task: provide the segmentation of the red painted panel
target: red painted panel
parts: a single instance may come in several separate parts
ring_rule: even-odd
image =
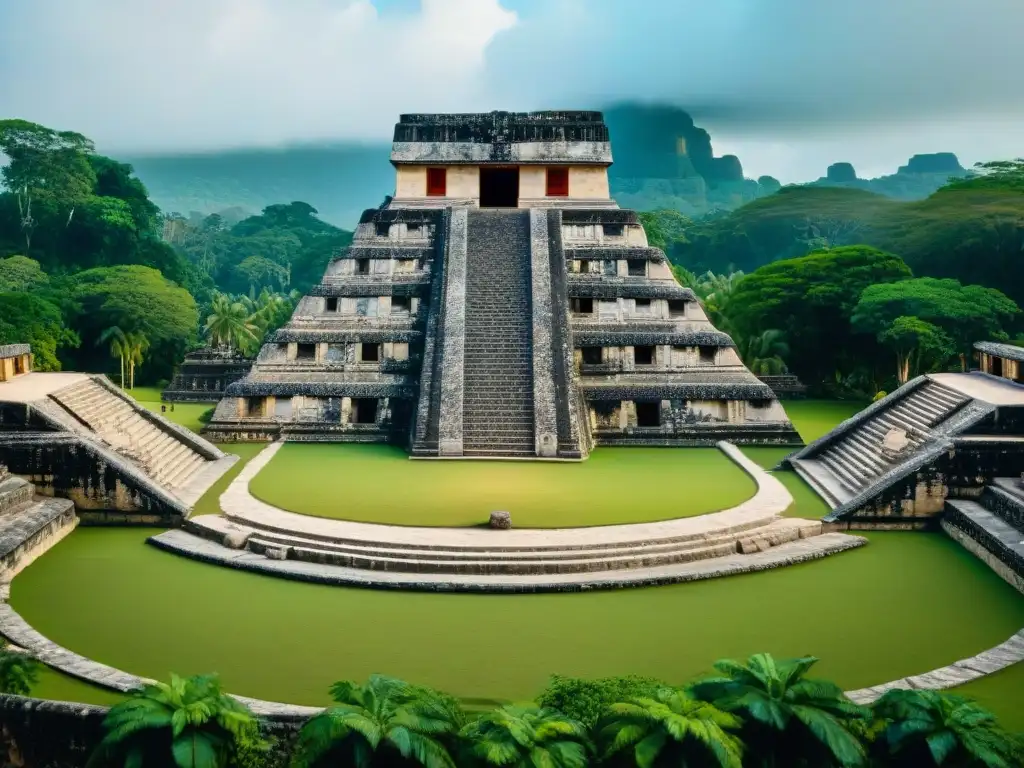
[[[446,196],[446,168],[427,168],[427,196]]]
[[[569,169],[562,167],[548,167],[546,175],[546,195],[550,197],[554,196],[565,197],[569,195]]]

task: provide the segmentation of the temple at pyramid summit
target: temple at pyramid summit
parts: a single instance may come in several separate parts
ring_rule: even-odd
[[[205,434],[219,440],[255,440],[393,442],[422,457],[585,458],[595,446],[694,446],[725,440],[743,444],[801,444],[774,392],[743,365],[731,337],[713,327],[693,292],[675,281],[664,252],[651,246],[635,211],[620,209],[609,193],[607,170],[614,158],[601,112],[559,112],[402,115],[395,128],[391,160],[396,170],[395,195],[361,216],[352,245],[334,257],[321,281],[300,301],[290,321],[267,340],[247,376],[227,386]]]

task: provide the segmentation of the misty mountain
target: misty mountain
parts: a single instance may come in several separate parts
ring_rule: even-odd
[[[156,155],[120,158],[132,163],[156,203],[166,212],[206,214],[237,206],[253,214],[270,204],[299,200],[312,204],[324,220],[350,229],[363,210],[377,205],[394,190],[394,172],[389,160],[390,144],[343,144],[299,146],[276,149],[242,149],[205,153]],[[695,125],[692,117],[683,109],[665,105],[617,104],[603,110],[611,135],[615,161],[609,171],[611,193],[622,206],[641,210],[674,209],[695,217],[714,210],[733,210],[746,203],[778,191],[781,185],[773,178],[745,179],[741,159],[733,155],[715,156],[709,132]],[[940,187],[950,175],[966,174],[952,155],[920,156],[891,176],[873,180],[858,179],[849,164],[836,164],[834,172],[811,184],[854,187],[905,200],[922,199]]]

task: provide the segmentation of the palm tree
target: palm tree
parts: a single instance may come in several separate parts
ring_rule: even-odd
[[[985,766],[989,768],[1009,768],[1020,764],[1014,757],[1015,744],[1012,736],[999,728],[994,715],[974,702],[961,696],[939,691],[894,689],[885,693],[872,707],[874,713],[884,723],[884,730],[876,742],[884,764],[896,766]]]
[[[224,294],[218,294],[213,298],[211,314],[207,318],[205,328],[210,337],[213,346],[226,346],[230,349],[235,346],[242,347],[248,342],[256,340],[257,327],[243,303],[236,301],[232,301],[230,297]]]
[[[429,768],[455,768],[448,748],[462,724],[463,716],[455,700],[430,689],[411,685],[401,680],[374,674],[364,686],[341,681],[332,685],[331,694],[336,704],[310,719],[301,729],[291,764],[296,768],[339,763],[364,768],[400,757],[409,762]]]
[[[756,375],[777,375],[787,372],[787,367],[783,359],[790,352],[782,331],[775,329],[767,329],[757,335],[741,339],[739,345],[740,356],[749,369]]]
[[[89,766],[123,765],[127,768],[137,766],[165,766],[179,768],[223,768],[240,751],[263,748],[257,719],[247,707],[222,692],[216,675],[204,675],[182,678],[172,674],[170,683],[154,683],[136,691],[132,697],[110,709],[103,723],[106,734],[90,758]]]
[[[864,761],[864,749],[846,726],[847,722],[865,718],[865,710],[847,699],[840,687],[830,682],[805,678],[806,673],[818,660],[813,656],[778,661],[769,654],[754,654],[744,663],[732,660],[720,660],[713,665],[721,675],[700,681],[691,686],[691,694],[744,718],[743,738],[751,754],[765,766],[801,765],[805,761],[812,765],[860,766]]]
[[[97,345],[109,342],[110,346],[110,353],[111,357],[117,357],[120,361],[120,385],[123,390],[125,386],[125,378],[126,360],[128,356],[128,342],[125,333],[117,326],[112,326],[103,331],[100,335],[97,341]]]
[[[148,339],[140,332],[133,332],[126,335],[126,357],[129,373],[129,388],[134,390],[135,372],[136,365],[140,365],[144,360],[144,354],[150,346]]]
[[[13,651],[6,645],[0,645],[0,693],[5,693],[23,696],[29,696],[32,687],[38,680],[40,665],[35,659],[25,653]]]
[[[627,702],[613,704],[608,709],[599,731],[606,760],[631,748],[635,765],[641,768],[654,768],[658,766],[695,766],[716,765],[722,768],[741,768],[743,746],[739,738],[731,732],[740,728],[742,721],[738,716],[721,710],[710,703],[693,698],[686,691],[676,688],[662,688],[651,698],[637,698]]]
[[[590,747],[585,726],[552,708],[541,708],[534,704],[507,705],[486,714],[466,725],[460,733],[468,753],[468,763],[486,766],[506,766],[510,768],[533,768],[541,765],[550,768],[581,768],[587,765]]]

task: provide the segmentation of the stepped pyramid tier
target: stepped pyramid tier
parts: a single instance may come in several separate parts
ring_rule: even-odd
[[[73,373],[27,372],[0,384],[0,459],[12,472],[34,482],[39,493],[72,499],[82,519],[91,522],[140,522],[158,524],[177,524],[188,515],[192,505],[236,460],[197,435],[142,407],[102,376]]]
[[[34,486],[26,480],[10,474],[6,466],[0,463],[0,587],[9,584],[13,577],[31,563],[36,557],[73,530],[77,524],[73,502],[66,499],[49,498],[36,495]]]
[[[252,360],[237,351],[224,347],[214,348],[208,347],[187,353],[172,381],[162,393],[163,400],[175,402],[213,402],[220,399],[228,385],[244,377],[251,370]]]
[[[418,456],[583,459],[595,445],[712,445],[721,440],[765,444],[801,444],[772,389],[742,364],[731,338],[713,327],[693,292],[677,284],[663,251],[650,247],[636,212],[620,209],[609,194],[607,172],[612,150],[600,112],[495,113],[470,115],[403,115],[396,128],[391,160],[396,169],[396,196],[362,215],[352,244],[334,257],[319,285],[300,301],[289,323],[267,339],[248,375],[228,387],[205,433],[220,439],[395,442]]]
[[[1024,348],[984,342],[977,344],[982,369],[968,373],[941,373],[924,375],[914,379],[845,422],[825,436],[788,457],[783,463],[795,469],[833,508],[826,521],[844,523],[852,527],[926,527],[940,518],[950,499],[977,499],[985,485],[1000,477],[1020,477],[1024,469],[1024,381],[1017,363],[1024,361]]]

